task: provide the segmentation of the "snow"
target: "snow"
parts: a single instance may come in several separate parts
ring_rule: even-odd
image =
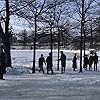
[[[38,58],[40,57],[41,53],[43,53],[45,58],[47,57],[50,50],[37,50],[36,53],[36,73],[34,74],[31,73],[33,52],[32,50],[12,50],[11,52],[12,58],[12,62],[13,68],[7,68],[7,72],[4,76],[5,80],[0,80],[0,100],[100,100],[100,61],[98,64],[98,71],[84,71],[84,68],[82,73],[79,72],[79,60],[77,61],[78,65],[78,69],[74,72],[72,69],[72,58],[74,53],[79,53],[79,51],[67,50],[63,50],[67,57],[66,73],[65,74],[61,74],[61,72],[56,70],[57,66],[57,50],[53,50],[53,63],[54,75],[48,74],[50,75],[39,73],[38,70]],[[46,72],[46,67],[44,64],[45,74]],[[100,55],[100,53],[98,50],[97,54]],[[67,58],[70,57],[70,59]]]

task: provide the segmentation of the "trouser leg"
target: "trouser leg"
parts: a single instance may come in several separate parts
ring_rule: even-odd
[[[94,72],[95,70],[95,62],[94,64]]]
[[[39,72],[41,72],[41,65],[39,65]]]
[[[53,69],[51,67],[51,71],[53,75]]]
[[[0,73],[0,79],[3,79],[3,73]]]
[[[48,75],[49,68],[47,65],[47,73]]]
[[[75,67],[74,66],[73,71],[75,71]]]
[[[97,63],[96,65],[96,72],[97,70]]]
[[[42,70],[43,74],[44,72],[43,65],[41,69]]]
[[[63,74],[63,67],[61,67],[61,74]]]
[[[91,65],[89,65],[89,72],[91,69]]]
[[[64,68],[64,74],[65,72],[65,66]]]

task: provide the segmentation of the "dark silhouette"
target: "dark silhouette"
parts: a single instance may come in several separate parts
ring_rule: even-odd
[[[90,55],[89,60],[89,71],[93,71],[92,70],[93,58],[92,54],[90,54]]]
[[[49,55],[46,59],[47,65],[47,75],[49,71],[51,71],[53,75],[53,72],[52,65],[53,67],[52,62],[52,57],[50,52]]]
[[[66,61],[66,56],[63,52],[62,50],[61,53],[61,59],[60,57],[61,63],[61,72],[62,74],[65,73]]]
[[[74,72],[76,68],[77,70],[77,63],[76,52],[74,55],[72,68],[73,68],[73,70]]]
[[[98,57],[96,53],[95,54],[93,57],[94,67],[94,71],[97,71],[97,69]]]
[[[43,56],[43,54],[41,54],[41,58],[40,56],[38,63],[39,63],[39,69],[40,67],[39,72],[41,72],[42,71],[44,75],[43,63],[44,62],[46,64],[45,60]]]
[[[85,55],[84,60],[84,68],[83,66],[84,70],[87,70],[87,67],[89,63],[88,55]]]
[[[5,54],[3,45],[1,45],[1,49],[0,58],[0,79],[4,79],[3,76],[6,72],[6,67],[5,58]]]

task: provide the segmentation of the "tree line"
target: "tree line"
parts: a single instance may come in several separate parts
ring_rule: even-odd
[[[32,30],[32,36],[34,49],[33,62],[33,74],[35,71],[35,64],[36,44],[38,40],[37,37],[38,32],[39,34],[50,34],[50,40],[51,54],[52,52],[52,46],[54,36],[56,36],[58,47],[58,57],[59,59],[59,55],[60,43],[63,43],[63,45],[69,45],[67,44],[71,42],[69,41],[75,40],[75,37],[80,36],[79,43],[80,47],[84,49],[85,49],[86,37],[90,37],[91,38],[90,45],[91,43],[90,47],[92,48],[93,44],[98,41],[99,43],[100,23],[100,4],[99,0],[17,0],[19,1],[13,0],[2,0],[2,3],[6,3],[5,4],[0,10],[0,16],[1,14],[0,21],[0,34],[2,38],[3,43],[4,43],[7,61],[7,66],[11,66],[10,46],[10,39],[12,35],[11,31],[10,30],[10,18],[11,20],[12,16],[16,16],[19,18],[25,19],[25,20],[28,24],[30,29]],[[5,27],[2,26],[2,24],[3,22]],[[42,35],[41,35],[41,39],[42,39]],[[97,38],[98,35],[98,40]],[[5,13],[6,11],[6,15]]]

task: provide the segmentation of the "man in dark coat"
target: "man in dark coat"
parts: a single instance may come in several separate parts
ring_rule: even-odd
[[[73,68],[74,72],[76,68],[77,70],[77,61],[76,52],[74,55],[72,68]]]
[[[93,61],[93,56],[94,55],[90,54],[89,61],[89,71],[92,71],[92,67]]]
[[[96,53],[95,54],[93,57],[94,65],[94,72],[96,70],[97,72],[97,69],[98,57]]]
[[[61,59],[60,57],[61,63],[61,72],[62,74],[65,73],[66,61],[66,56],[63,52],[62,50],[61,53]]]
[[[3,45],[1,45],[1,49],[0,58],[0,79],[4,79],[3,78],[4,73],[6,73],[6,68],[5,59],[5,55]]]
[[[44,75],[43,63],[43,61],[46,65],[45,60],[43,56],[43,54],[41,54],[41,57],[39,59],[39,69],[40,67],[39,72],[41,72],[42,71]]]
[[[47,75],[49,71],[51,71],[53,75],[52,63],[52,57],[50,52],[49,55],[46,59],[47,65]]]
[[[83,65],[84,70],[87,70],[87,67],[89,63],[88,55],[85,55],[84,60],[84,67]]]

